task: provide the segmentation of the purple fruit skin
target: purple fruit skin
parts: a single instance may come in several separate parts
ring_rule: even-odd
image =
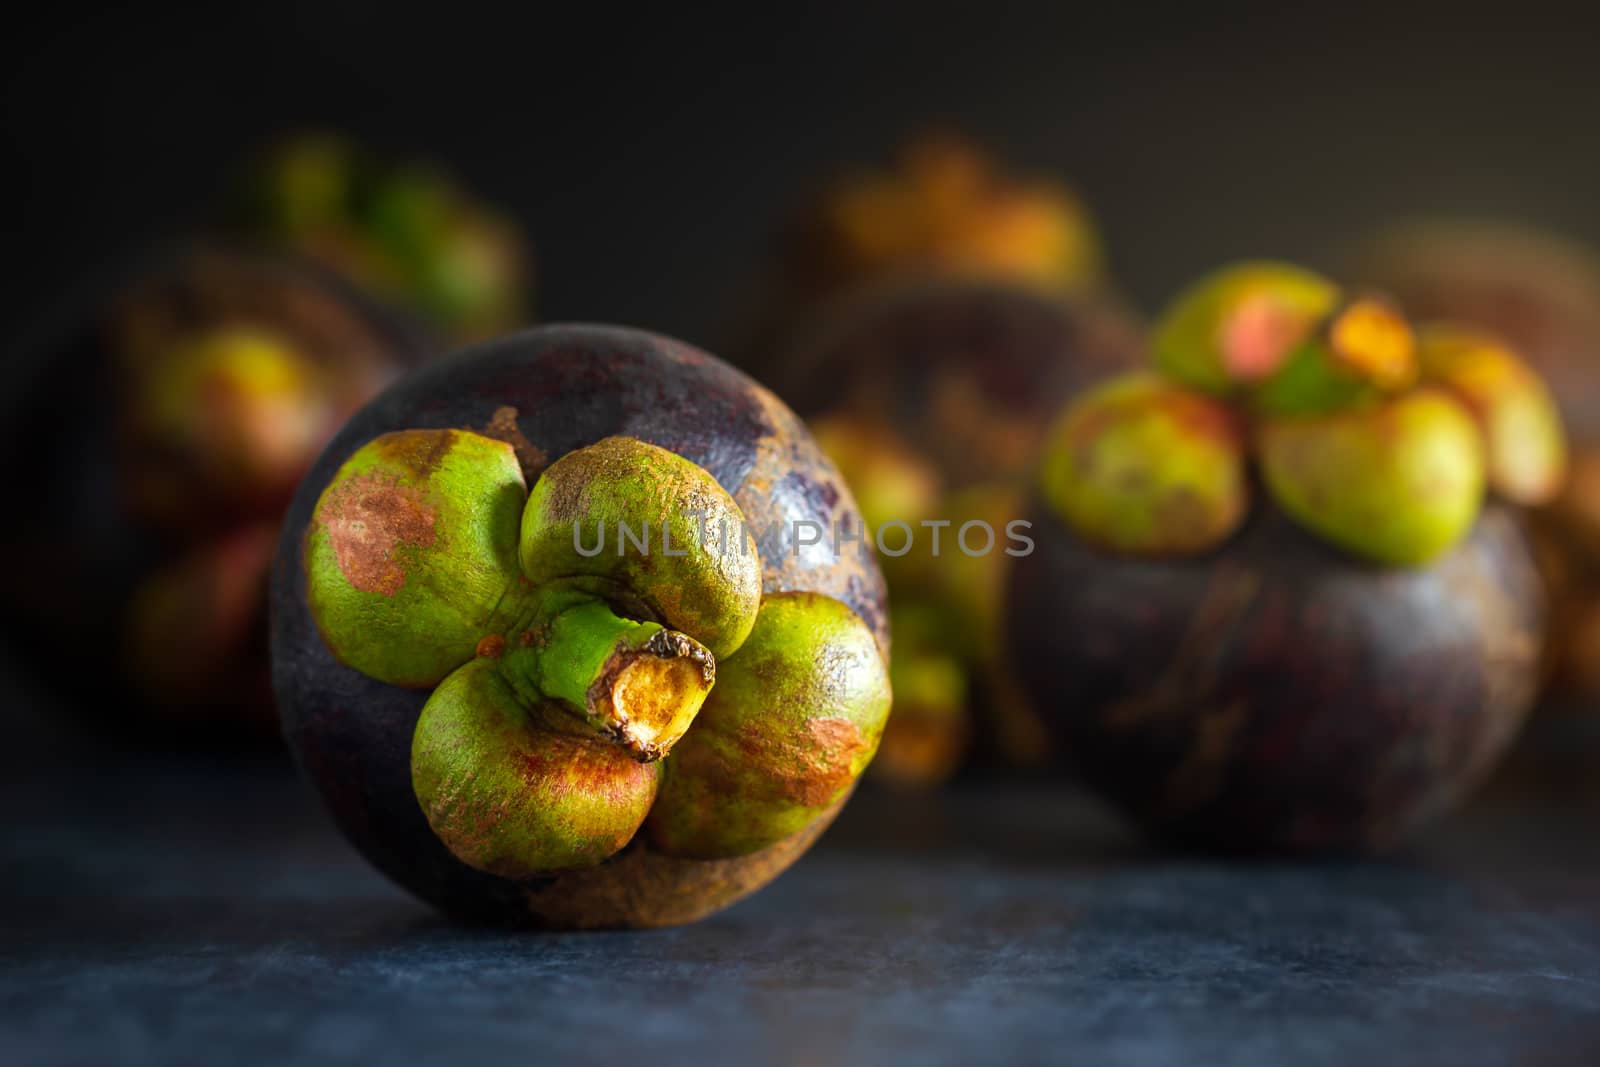
[[[1358,850],[1389,845],[1450,807],[1489,769],[1516,733],[1535,695],[1545,604],[1526,539],[1513,512],[1491,504],[1465,543],[1428,568],[1396,569],[1373,566],[1324,545],[1259,496],[1248,524],[1217,552],[1183,561],[1110,557],[1084,545],[1039,506],[1033,507],[1036,551],[1013,568],[1008,619],[1014,661],[1026,687],[1088,784],[1157,834],[1190,844],[1232,850]]]

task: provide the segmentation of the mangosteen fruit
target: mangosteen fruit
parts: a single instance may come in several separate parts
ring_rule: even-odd
[[[824,186],[792,220],[785,237],[783,262],[787,284],[801,299],[822,299],[890,278],[926,274],[1007,278],[1057,290],[1077,290],[1097,286],[1102,276],[1102,259],[1097,231],[1082,201],[1066,185],[1049,178],[1011,173],[977,144],[952,132],[931,132],[906,140],[890,168],[861,167],[838,175]]]
[[[1398,225],[1369,237],[1351,255],[1351,274],[1391,291],[1412,313],[1469,330],[1476,336],[1472,390],[1479,403],[1495,402],[1503,435],[1517,435],[1530,453],[1550,447],[1538,430],[1517,425],[1539,418],[1537,412],[1548,402],[1544,388],[1503,367],[1486,351],[1509,345],[1545,381],[1572,438],[1571,476],[1553,502],[1532,512],[1532,530],[1552,607],[1547,663],[1556,706],[1590,709],[1600,704],[1600,254],[1576,240],[1522,225],[1484,220],[1442,219]]]
[[[998,635],[1009,525],[1021,517],[1024,479],[1055,410],[1084,386],[1137,365],[1145,347],[1138,325],[1108,296],[1051,294],[1013,281],[923,277],[891,281],[841,300],[783,346],[774,348],[763,377],[812,424],[822,445],[855,489],[870,528],[895,544],[880,547],[880,558],[895,597],[897,705],[874,776],[898,785],[929,785],[944,781],[970,758],[1018,767],[1045,767],[1051,763],[1047,736],[1005,670]],[[956,541],[962,529],[993,530],[1000,546],[968,553]],[[909,529],[909,544],[900,550],[898,524]]]
[[[303,132],[274,143],[243,168],[219,227],[226,238],[315,260],[381,302],[403,309],[443,336],[459,342],[491,336],[524,323],[533,273],[531,251],[517,226],[501,211],[479,200],[443,169],[429,162],[387,158],[342,136],[325,132]]]
[[[670,339],[621,327],[545,326],[477,346],[406,376],[360,411],[332,442],[295,494],[273,569],[272,668],[285,737],[342,830],[381,871],[432,904],[463,917],[547,927],[659,926],[696,920],[761,887],[794,861],[833,819],[876,750],[890,707],[885,589],[848,488],[800,423],[770,392],[711,356]]]
[[[1548,499],[1562,478],[1561,422],[1548,403],[1499,417],[1481,381],[1517,379],[1539,396],[1534,371],[1503,346],[1484,357],[1477,338],[1424,326],[1419,337],[1393,304],[1286,265],[1251,263],[1219,271],[1180,296],[1156,328],[1155,367],[1087,391],[1068,405],[1051,429],[1035,476],[1030,515],[1035,549],[1012,566],[1005,616],[1011,660],[1025,690],[1089,785],[1153,831],[1191,844],[1231,849],[1354,850],[1390,845],[1452,807],[1490,769],[1516,733],[1536,693],[1546,602],[1516,505]],[[1509,421],[1539,441],[1503,431]]]
[[[1099,234],[1092,216],[1074,190],[1053,177],[1015,172],[971,139],[951,131],[930,131],[905,139],[889,163],[847,168],[818,183],[783,223],[776,237],[772,268],[761,275],[732,343],[738,362],[765,381],[772,361],[831,307],[867,292],[910,279],[996,280],[1056,294],[1104,291],[1105,279]]]
[[[400,371],[431,354],[431,342],[411,325],[313,265],[268,253],[197,244],[147,260],[109,299],[97,301],[74,334],[42,364],[8,456],[6,480],[34,503],[11,522],[14,542],[31,565],[6,574],[4,597],[8,634],[45,679],[76,704],[102,712],[106,724],[179,725],[184,736],[269,737],[272,715],[266,643],[266,591],[280,520],[297,484],[342,422]],[[112,671],[82,671],[83,648],[104,649]]]

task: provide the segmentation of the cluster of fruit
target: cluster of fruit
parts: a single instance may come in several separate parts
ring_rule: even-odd
[[[427,359],[447,342],[500,335],[523,319],[530,257],[514,229],[430,170],[380,164],[341,141],[317,137],[284,146],[251,171],[217,239],[151,271],[81,343],[117,371],[113,418],[120,490],[39,539],[77,550],[49,574],[58,646],[82,645],[86,618],[104,619],[154,706],[215,710],[265,704],[265,602],[271,596],[271,678],[285,736],[348,835],[383,870],[441,908],[555,926],[651,925],[696,919],[763,885],[805,851],[868,769],[898,786],[936,784],[976,759],[1018,768],[1076,765],[1082,779],[1160,832],[1223,847],[1337,848],[1385,845],[1447,808],[1493,765],[1532,704],[1544,672],[1581,679],[1600,629],[1600,468],[1585,449],[1600,387],[1580,365],[1600,344],[1600,285],[1578,257],[1515,235],[1448,229],[1381,241],[1350,273],[1374,289],[1348,288],[1286,263],[1232,265],[1183,292],[1147,332],[1109,285],[1089,216],[1064,186],[1005,174],[975,148],[947,137],[914,142],[894,169],[849,175],[797,215],[742,362],[769,388],[705,353],[641,330],[553,325],[498,337],[448,361]],[[756,539],[751,530],[879,530],[892,525],[948,532],[879,559],[820,539]],[[1025,530],[1026,551],[949,551],[956,530]],[[134,523],[137,550],[84,549],[85,530],[109,543]],[[1570,479],[1563,413],[1580,430]],[[616,541],[586,550],[585,532],[610,527]],[[40,485],[86,484],[46,471]]]

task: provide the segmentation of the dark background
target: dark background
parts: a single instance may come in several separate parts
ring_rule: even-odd
[[[541,317],[619,321],[717,344],[767,251],[775,221],[817,177],[842,162],[881,159],[905,131],[933,122],[971,130],[1019,165],[1060,173],[1075,182],[1102,220],[1115,273],[1147,307],[1208,266],[1248,253],[1321,260],[1336,243],[1377,222],[1418,213],[1497,213],[1549,224],[1600,241],[1600,79],[1595,18],[1519,2],[1476,14],[1461,6],[1230,4],[760,6],[730,19],[671,6],[331,3],[281,2],[178,12],[131,5],[97,14],[54,4],[32,30],[8,31],[4,100],[6,172],[19,181],[7,227],[7,259],[17,267],[4,334],[10,342],[89,271],[170,232],[202,209],[230,161],[269,134],[311,123],[350,131],[393,150],[439,156],[528,225],[542,260]]]

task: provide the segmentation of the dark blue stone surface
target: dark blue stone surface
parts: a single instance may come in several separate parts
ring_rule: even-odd
[[[280,766],[112,760],[74,769],[19,767],[0,791],[7,809],[0,916],[0,1064],[444,1062],[846,1062],[1158,1064],[1600,1064],[1600,783],[1559,744],[1556,774],[1536,761],[1505,777],[1468,811],[1401,855],[1375,860],[1235,862],[1160,852],[1142,844],[1086,799],[1047,786],[972,785],[932,799],[863,793],[814,853],[765,892],[698,926],[658,932],[540,935],[461,927],[434,915],[373,874],[331,831],[305,788]]]

